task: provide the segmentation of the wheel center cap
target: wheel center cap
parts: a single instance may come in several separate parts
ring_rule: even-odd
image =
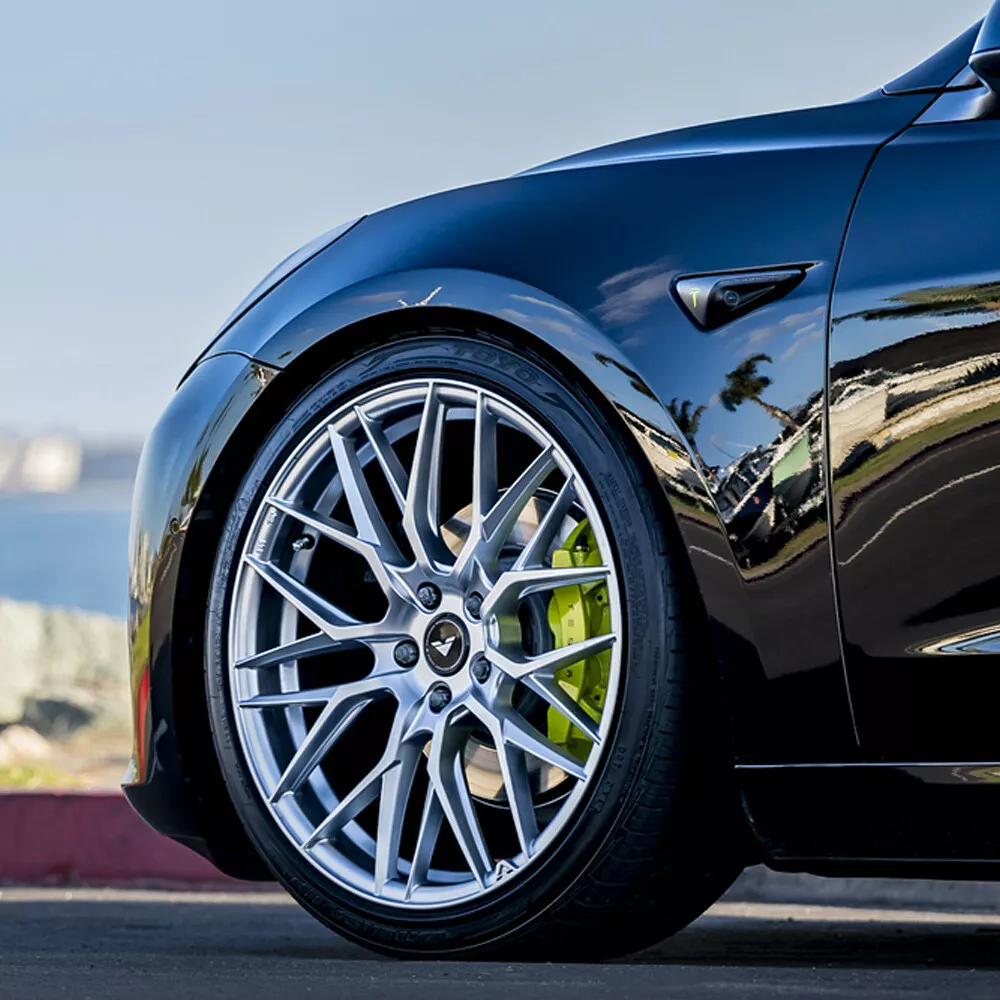
[[[427,630],[424,641],[424,654],[432,669],[438,674],[449,675],[456,673],[465,663],[469,649],[469,635],[464,625],[456,616],[445,614],[435,619]]]

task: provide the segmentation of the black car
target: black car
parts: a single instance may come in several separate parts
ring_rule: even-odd
[[[356,941],[396,954],[588,958],[637,950],[697,918],[749,863],[817,874],[1000,877],[1000,276],[1000,3],[987,18],[903,77],[851,103],[699,127],[618,143],[492,182],[417,200],[343,225],[291,256],[252,292],[188,372],[144,449],[134,505],[130,614],[136,746],[124,792],[149,823],[241,879],[276,879],[317,918]]]

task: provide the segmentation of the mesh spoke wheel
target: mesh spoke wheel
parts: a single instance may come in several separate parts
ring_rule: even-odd
[[[474,898],[514,878],[557,843],[589,787],[604,752],[619,690],[622,615],[617,577],[606,527],[579,471],[555,439],[522,408],[495,392],[455,379],[398,380],[350,400],[310,429],[270,482],[250,526],[237,566],[228,625],[229,686],[238,737],[256,787],[281,831],[308,861],[336,883],[358,894],[400,908],[435,908]],[[581,631],[572,615],[600,600],[599,626]],[[600,707],[586,702],[582,676],[599,676]]]

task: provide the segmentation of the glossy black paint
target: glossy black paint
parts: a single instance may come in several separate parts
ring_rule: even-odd
[[[861,193],[848,237],[833,302],[830,435],[836,517],[835,543],[849,672],[863,748],[869,756],[891,760],[989,760],[998,754],[995,706],[1000,695],[1000,656],[984,637],[1000,630],[1000,534],[995,523],[1000,470],[1000,206],[995,194],[1000,155],[1000,120],[990,119],[912,128],[881,153]]]
[[[496,359],[492,337],[521,342],[584,382],[641,447],[671,506],[706,615],[754,830],[770,862],[818,869],[823,858],[867,863],[859,828],[896,857],[992,860],[992,838],[920,832],[902,818],[920,807],[911,772],[898,769],[784,766],[995,759],[986,724],[994,652],[967,653],[968,641],[1000,649],[987,568],[994,548],[982,489],[992,430],[980,417],[942,418],[940,438],[911,437],[926,451],[886,465],[887,410],[858,436],[857,384],[874,363],[905,380],[959,364],[973,393],[991,388],[998,227],[983,215],[994,121],[913,127],[930,106],[975,90],[963,74],[977,30],[972,29],[901,82],[849,104],[682,130],[585,152],[511,178],[426,198],[371,215],[300,265],[235,319],[191,370],[146,449],[138,487],[133,544],[133,681],[140,710],[129,798],[152,823],[237,873],[261,874],[221,789],[204,717],[200,636],[215,534],[248,458],[301,390],[332,365],[383,336],[447,329],[467,335],[469,356]],[[676,291],[685,276],[791,271],[802,278],[710,330],[690,314]],[[934,546],[948,571],[930,573],[918,556],[928,525],[901,548],[885,543],[925,488],[950,487],[953,459],[978,485],[959,491],[955,558]],[[867,826],[852,825],[851,775],[862,775],[881,799]],[[955,391],[929,381],[927,412]],[[926,610],[929,594],[935,598],[933,627],[910,620]],[[935,706],[945,707],[949,727],[933,734]],[[798,796],[818,802],[793,818]],[[942,663],[954,680],[941,695]]]
[[[745,806],[764,859],[775,869],[830,875],[996,880],[1000,875],[1000,832],[991,820],[1000,805],[1000,766],[995,764],[953,763],[936,765],[904,765],[804,766],[740,769]]]
[[[239,354],[223,353],[198,366],[181,386],[144,446],[138,472],[130,536],[131,565],[129,622],[134,723],[133,759],[124,783],[125,794],[137,811],[157,829],[206,856],[225,872],[246,878],[268,877],[237,823],[219,774],[208,728],[199,632],[177,628],[178,620],[204,614],[203,586],[194,579],[211,559],[211,549],[200,550],[199,522],[212,523],[212,494],[207,485],[210,473],[220,474],[220,456],[276,372]]]

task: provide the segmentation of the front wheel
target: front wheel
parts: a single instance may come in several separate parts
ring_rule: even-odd
[[[502,344],[458,337],[412,335],[367,352],[324,376],[281,420],[255,457],[231,508],[217,555],[207,619],[207,681],[213,730],[225,781],[249,836],[285,888],[320,920],[362,944],[399,954],[478,954],[587,959],[637,950],[686,924],[716,899],[740,869],[730,787],[717,743],[708,739],[707,665],[694,656],[672,539],[647,476],[612,422],[582,392],[538,359]]]

